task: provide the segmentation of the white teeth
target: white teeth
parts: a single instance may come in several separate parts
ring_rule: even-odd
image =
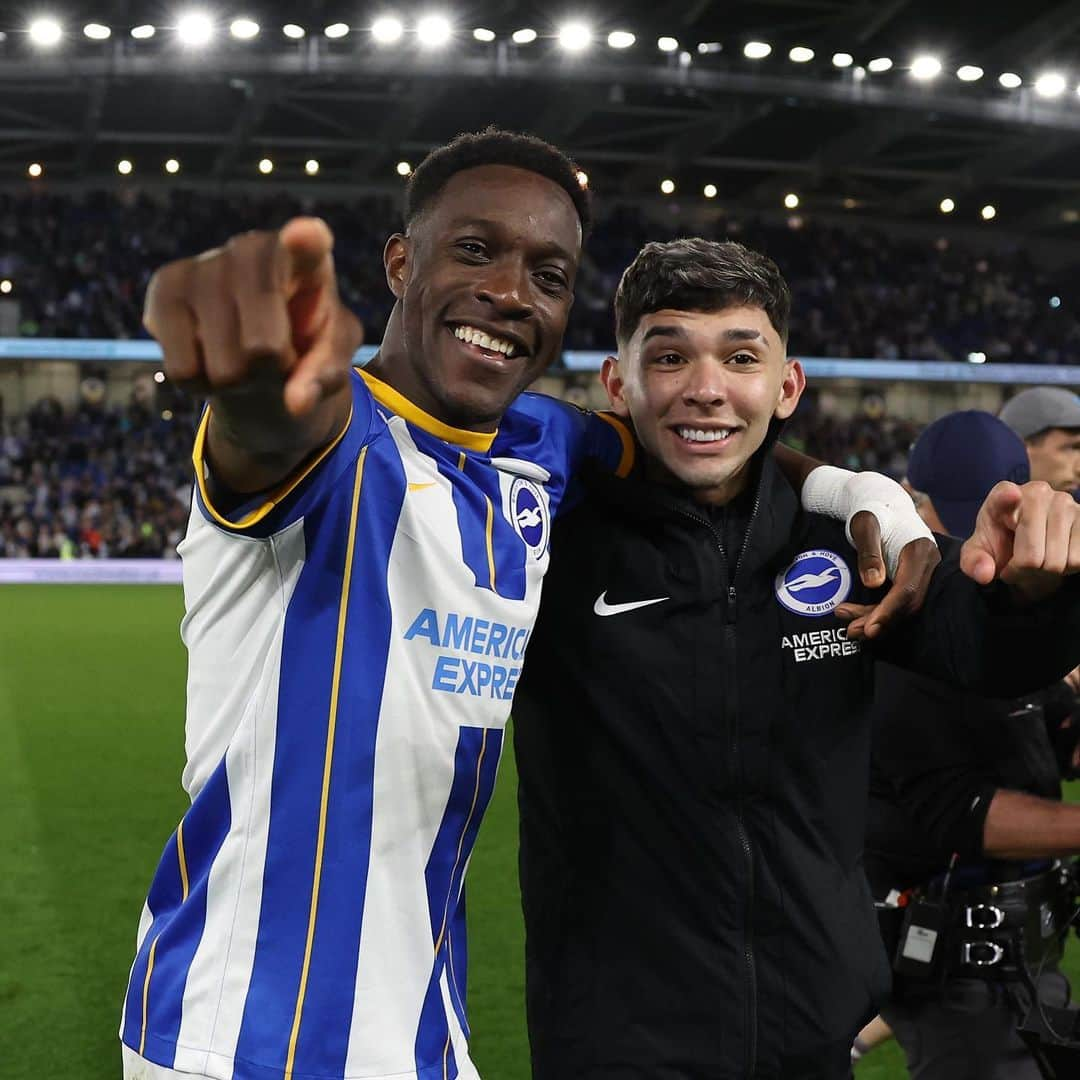
[[[513,354],[515,346],[511,342],[491,336],[481,330],[465,325],[454,326],[454,336],[461,340],[493,351],[499,352],[509,357]]]
[[[688,441],[707,442],[721,441],[731,434],[733,429],[696,429],[685,427],[680,427],[676,430],[680,437]]]

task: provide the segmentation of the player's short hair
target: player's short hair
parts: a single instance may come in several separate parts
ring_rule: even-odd
[[[460,134],[445,145],[431,152],[412,173],[405,191],[404,220],[407,229],[437,197],[452,176],[464,170],[491,165],[500,165],[516,167],[541,175],[562,187],[572,201],[579,216],[583,237],[587,236],[592,222],[589,194],[578,180],[578,168],[568,156],[551,144],[531,135],[489,127],[480,132]]]
[[[791,304],[790,290],[777,266],[771,259],[736,242],[716,242],[694,237],[646,244],[622,276],[615,298],[616,338],[621,346],[630,340],[644,315],[664,309],[704,312],[713,312],[736,306],[754,306],[763,309],[784,343],[788,340]]]

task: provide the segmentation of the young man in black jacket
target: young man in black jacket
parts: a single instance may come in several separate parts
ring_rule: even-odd
[[[615,412],[633,421],[643,458],[630,479],[594,477],[588,499],[554,528],[551,568],[515,705],[521,808],[521,871],[527,934],[528,1010],[535,1080],[744,1080],[836,1080],[849,1074],[850,1041],[888,989],[888,971],[862,869],[873,659],[882,656],[959,684],[1011,695],[1065,673],[1080,655],[1080,612],[1068,586],[1034,606],[1019,606],[1016,589],[1031,597],[1060,584],[1063,570],[1080,568],[1080,525],[1044,492],[1010,486],[993,494],[983,512],[981,539],[964,550],[964,569],[985,584],[1003,569],[1015,585],[981,586],[963,573],[955,549],[935,572],[923,615],[883,639],[864,624],[875,594],[862,587],[840,523],[804,510],[772,459],[778,425],[793,412],[805,383],[802,369],[786,355],[790,295],[774,263],[738,245],[693,240],[647,246],[625,274],[615,301],[619,358],[608,358],[602,375]]]

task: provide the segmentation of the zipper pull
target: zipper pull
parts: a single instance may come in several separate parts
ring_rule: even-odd
[[[736,617],[736,590],[734,585],[730,585],[728,589],[728,616],[730,622],[734,622]]]

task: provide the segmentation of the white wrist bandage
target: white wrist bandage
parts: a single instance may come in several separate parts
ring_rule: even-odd
[[[877,518],[888,577],[894,578],[901,551],[911,541],[922,538],[933,539],[931,531],[918,514],[910,497],[900,484],[878,473],[872,472],[857,473],[831,466],[820,466],[810,473],[803,487],[801,500],[804,510],[844,521],[848,541],[852,542],[850,527],[852,516],[861,511],[868,511]]]

